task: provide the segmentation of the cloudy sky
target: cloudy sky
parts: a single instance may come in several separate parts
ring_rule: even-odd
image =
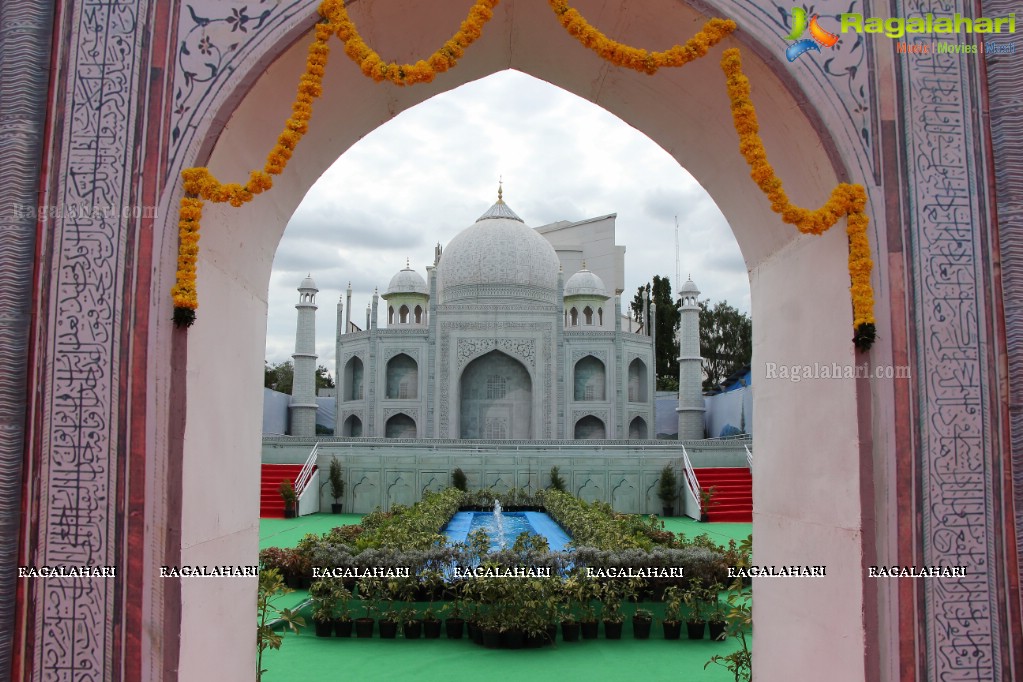
[[[275,258],[270,284],[266,358],[272,363],[289,359],[294,349],[296,287],[309,272],[318,284],[317,343],[318,360],[333,372],[336,304],[350,280],[353,290],[353,321],[362,326],[374,287],[384,292],[391,277],[408,262],[425,277],[425,266],[432,263],[435,243],[445,244],[495,202],[498,178],[503,176],[505,201],[528,225],[537,226],[561,220],[573,221],[617,212],[617,243],[626,246],[624,303],[654,275],[671,277],[675,290],[674,216],[679,219],[680,261],[683,281],[690,273],[706,299],[725,300],[748,314],[750,305],[749,283],[738,245],[717,205],[685,169],[647,137],[600,107],[520,72],[504,71],[435,97],[397,116],[351,147],[315,183],[291,219]],[[379,306],[381,326],[385,308]]]

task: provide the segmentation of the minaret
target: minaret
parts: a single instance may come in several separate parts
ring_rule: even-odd
[[[682,303],[680,311],[680,324],[678,333],[679,347],[679,394],[677,411],[678,415],[678,440],[699,439],[704,438],[704,404],[702,388],[702,360],[700,352],[699,311],[698,299],[700,292],[690,278],[679,291]]]
[[[349,281],[346,293],[346,297],[345,320],[343,333],[348,334],[351,329],[352,292],[352,288],[351,281]]]
[[[290,406],[291,414],[291,436],[315,436],[315,422],[317,407],[315,391],[315,377],[317,357],[315,350],[315,315],[316,311],[315,296],[318,290],[310,275],[305,278],[298,289],[300,296],[296,308],[298,312],[295,351],[293,355],[294,369],[292,393]]]

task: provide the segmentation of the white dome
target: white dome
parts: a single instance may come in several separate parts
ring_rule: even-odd
[[[301,283],[298,288],[299,291],[304,290],[311,290],[318,291],[314,281],[310,273]]]
[[[679,293],[682,295],[689,294],[698,295],[700,292],[697,287],[690,278],[687,282],[685,282],[681,288]]]
[[[422,276],[417,272],[409,267],[407,267],[393,276],[386,291],[383,295],[384,300],[392,295],[413,293],[418,294],[428,295],[428,290],[426,282]]]
[[[472,225],[453,238],[443,251],[438,268],[439,274],[438,290],[441,303],[470,299],[526,299],[551,303],[555,303],[560,262],[552,245],[541,235],[529,227],[500,199]]]
[[[604,284],[600,277],[587,269],[584,264],[582,269],[571,276],[565,285],[564,292],[564,297],[579,296],[592,296],[608,298],[607,292]]]

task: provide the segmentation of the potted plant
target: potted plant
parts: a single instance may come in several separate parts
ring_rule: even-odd
[[[358,582],[358,594],[364,610],[364,615],[354,621],[357,638],[371,638],[373,633],[374,625],[373,615],[376,609],[376,598],[380,588],[380,580],[375,578],[363,577]]]
[[[423,622],[418,616],[417,610],[413,606],[409,606],[401,610],[400,615],[400,619],[402,626],[403,635],[405,639],[418,639],[422,636]]]
[[[565,580],[558,582],[558,589],[556,596],[557,613],[561,623],[562,637],[565,642],[575,642],[579,640],[580,634],[580,624],[572,610],[573,598],[577,592],[576,587],[578,580],[577,576],[571,576]]]
[[[652,625],[653,613],[647,609],[637,608],[632,618],[634,639],[649,639]]]
[[[284,509],[285,518],[294,518],[296,514],[295,509],[297,497],[292,481],[288,480],[283,480],[278,488],[284,502],[285,510]]]
[[[345,482],[343,478],[341,464],[335,456],[331,461],[329,473],[329,481],[331,492],[331,496],[334,500],[331,506],[332,514],[341,514],[343,505],[340,501],[344,494],[345,488]]]
[[[670,517],[674,515],[674,508],[675,502],[678,496],[678,485],[675,473],[671,465],[666,465],[662,470],[659,481],[658,496],[662,503],[662,509],[664,517]]]
[[[334,632],[335,608],[336,601],[334,587],[331,583],[331,579],[321,579],[312,584],[309,591],[313,609],[312,616],[315,623],[315,633],[317,637],[331,637]]]
[[[725,641],[726,619],[725,608],[717,595],[724,586],[716,583],[707,590],[708,604],[708,626],[710,639],[713,641]]]
[[[713,499],[716,492],[716,487],[713,486],[709,488],[700,490],[700,511],[701,515],[700,520],[702,522],[709,522],[709,510],[712,505],[713,507]]]
[[[680,638],[681,626],[681,611],[683,600],[683,589],[677,585],[673,585],[665,588],[663,598],[664,608],[663,631],[665,640],[677,640]]]
[[[606,639],[621,639],[624,617],[622,610],[622,588],[617,580],[608,580],[601,588],[601,611]]]
[[[343,579],[331,578],[334,582],[335,613],[334,628],[336,636],[347,638],[351,636],[353,629],[353,623],[349,609],[349,604],[352,597],[352,593],[344,584]]]
[[[565,588],[569,595],[570,599],[578,609],[580,630],[583,639],[597,639],[599,623],[596,617],[596,612],[593,606],[593,600],[599,597],[601,592],[601,586],[596,580],[581,573],[570,576],[567,580]]]
[[[748,593],[744,592],[740,586],[732,586],[726,599],[730,607],[726,617],[729,625],[728,629],[738,641],[740,647],[728,655],[713,655],[705,665],[705,669],[712,663],[725,667],[733,675],[735,682],[750,682],[752,678],[752,653],[745,633],[752,627],[751,604]]]
[[[467,492],[467,477],[460,467],[456,467],[452,473],[452,486],[463,492]]]
[[[456,595],[454,599],[446,603],[442,609],[447,616],[444,621],[445,627],[445,634],[448,639],[462,639],[464,631],[465,621],[462,614],[462,606],[459,595]]]
[[[400,612],[395,603],[395,599],[400,586],[396,581],[390,581],[392,582],[382,583],[380,591],[381,599],[379,626],[380,637],[386,639],[395,639],[401,618]]]
[[[707,602],[706,591],[703,587],[701,579],[694,579],[683,594],[683,600],[689,612],[686,620],[688,639],[703,639],[706,627],[706,621],[704,613],[704,609]]]

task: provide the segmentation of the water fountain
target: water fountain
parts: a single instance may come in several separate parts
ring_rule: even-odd
[[[497,537],[499,540],[501,549],[506,549],[506,540],[504,534],[504,529],[502,508],[499,500],[495,498],[494,503],[494,509],[493,513],[494,517],[494,523],[496,527]]]

